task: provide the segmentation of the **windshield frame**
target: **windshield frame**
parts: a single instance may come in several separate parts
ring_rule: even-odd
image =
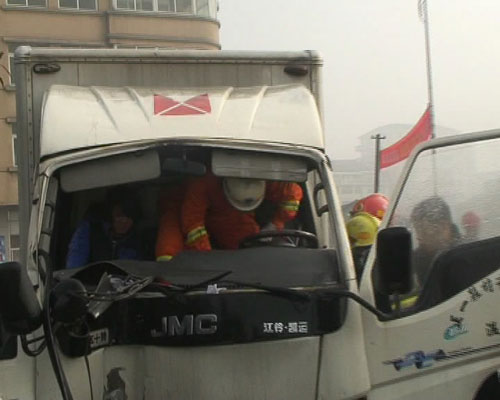
[[[40,172],[39,177],[43,178],[44,184],[40,193],[38,220],[43,219],[43,211],[46,204],[48,184],[61,168],[67,166],[99,158],[140,151],[166,146],[183,146],[213,148],[221,148],[281,154],[302,157],[311,161],[325,187],[326,199],[330,209],[327,228],[328,232],[327,241],[329,248],[339,249],[337,253],[338,261],[342,266],[342,275],[344,279],[352,274],[350,270],[345,271],[345,256],[341,255],[347,250],[341,248],[347,245],[347,237],[344,242],[337,240],[343,229],[343,221],[340,207],[340,203],[333,199],[337,199],[335,189],[332,189],[328,179],[331,168],[328,158],[324,153],[317,149],[300,146],[293,146],[270,143],[265,145],[261,143],[238,141],[217,140],[211,139],[209,140],[181,140],[143,141],[132,143],[111,145],[91,149],[87,149],[59,155],[53,158],[44,160],[40,165]],[[30,238],[29,248],[37,248],[41,232],[41,223],[36,226],[36,234]],[[316,213],[313,206],[313,213]]]

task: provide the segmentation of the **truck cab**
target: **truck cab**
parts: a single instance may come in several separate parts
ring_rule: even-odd
[[[182,51],[65,50],[21,48],[16,51],[21,231],[23,261],[0,264],[0,393],[3,398],[48,399],[124,398],[165,399],[395,399],[448,398],[484,400],[498,397],[499,337],[497,302],[499,257],[496,157],[500,143],[500,130],[434,140],[418,147],[409,160],[360,277],[356,277],[329,158],[325,155],[320,86],[320,57],[314,52],[283,53]],[[265,207],[254,210],[259,231],[226,249],[213,239],[210,252],[186,248],[167,261],[158,260],[156,249],[165,202],[173,198],[172,191],[209,176],[221,186],[225,179],[251,179],[297,185],[303,194],[296,215],[281,230],[263,230],[274,211]],[[141,255],[122,259],[113,251],[109,257],[68,266],[68,253],[81,223],[105,220],[109,196],[118,188],[136,197],[134,228]],[[182,220],[182,200],[177,220]]]
[[[372,389],[368,399],[407,399],[430,398],[482,399],[497,398],[500,392],[497,374],[500,363],[498,349],[500,345],[497,326],[498,258],[500,252],[498,211],[496,205],[498,177],[496,154],[500,141],[500,132],[495,130],[435,139],[418,147],[406,165],[379,234],[376,248],[370,254],[360,286],[361,297],[367,299],[380,310],[391,315],[389,321],[383,322],[372,314],[363,311],[363,323]]]
[[[357,291],[357,285],[330,164],[324,150],[319,86],[321,59],[313,52],[288,53],[72,50],[20,48],[17,53],[18,75],[18,114],[21,152],[20,179],[22,233],[26,248],[22,265],[11,263],[5,268],[27,289],[18,293],[24,305],[24,320],[2,309],[4,325],[24,350],[3,374],[7,377],[23,372],[32,385],[21,393],[28,399],[74,398],[171,398],[183,399],[236,398],[317,398],[321,392],[337,398],[360,396],[369,388],[366,368],[355,377],[346,370],[342,360],[353,355],[366,366],[359,306],[338,293]],[[225,179],[257,179],[267,183],[295,184],[303,194],[295,217],[279,230],[258,232],[228,250],[213,240],[211,252],[185,249],[168,261],[158,261],[155,251],[164,205],[172,191],[209,176],[221,186]],[[115,255],[69,269],[68,254],[74,235],[86,220],[89,224],[105,215],[109,194],[118,188],[133,194],[137,201],[134,227],[141,249],[140,256],[125,260]],[[266,226],[277,204],[262,205],[253,216],[260,227]],[[17,385],[5,386],[5,396],[19,397],[22,390]],[[28,292],[33,284],[36,302]]]

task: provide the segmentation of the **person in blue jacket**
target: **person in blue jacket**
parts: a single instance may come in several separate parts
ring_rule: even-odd
[[[139,204],[135,195],[129,190],[122,188],[117,188],[110,192],[104,213],[90,213],[79,225],[73,235],[69,245],[66,263],[66,268],[74,268],[83,266],[93,262],[99,261],[121,259],[141,259],[141,249],[139,237],[135,228],[136,223],[139,216]]]

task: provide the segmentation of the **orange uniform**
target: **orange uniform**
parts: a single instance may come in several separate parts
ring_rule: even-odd
[[[201,178],[196,178],[190,181],[187,186],[182,209],[181,223],[183,232],[186,237],[186,247],[190,249],[203,250],[211,250],[211,244],[210,240],[220,248],[227,249],[237,249],[242,239],[259,232],[260,228],[256,221],[254,212],[243,212],[233,207],[226,198],[221,180],[210,173]],[[285,222],[295,218],[303,195],[301,187],[297,183],[277,182],[267,182],[266,186],[265,199],[277,205],[277,210],[273,217],[272,222],[278,229],[283,229]]]
[[[168,260],[184,249],[184,237],[182,233],[180,219],[183,199],[185,190],[184,185],[180,185],[167,189],[161,193],[159,201],[160,212],[161,218],[158,232],[155,252],[157,260]]]

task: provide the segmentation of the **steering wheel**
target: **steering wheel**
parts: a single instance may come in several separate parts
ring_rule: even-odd
[[[319,241],[315,234],[301,230],[287,229],[282,230],[276,230],[262,231],[256,234],[247,237],[242,240],[239,245],[239,248],[246,248],[262,246],[268,246],[289,247],[292,245],[286,242],[278,243],[271,241],[275,238],[296,238],[300,240],[304,240],[306,245],[302,247],[311,248],[319,248]],[[269,241],[265,241],[262,239],[269,239]]]

